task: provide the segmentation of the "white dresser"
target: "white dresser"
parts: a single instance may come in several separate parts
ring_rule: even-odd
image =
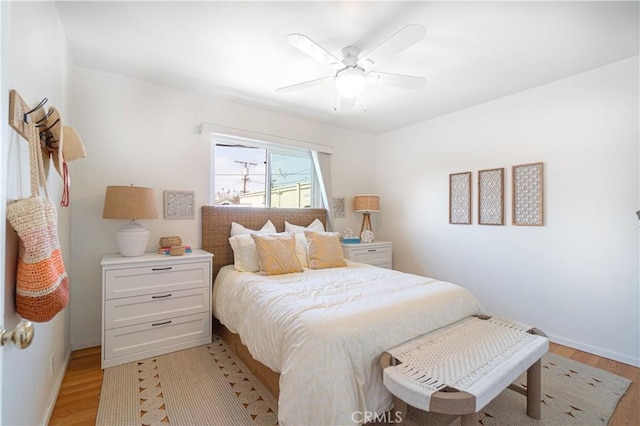
[[[139,257],[124,257],[118,254],[105,255],[102,259],[102,368],[108,367],[211,342],[211,320],[212,254],[201,250],[195,250],[182,256],[169,256],[152,253],[146,253]]]
[[[369,264],[385,268],[392,269],[392,242],[379,242],[348,244],[342,244],[345,258],[356,262]]]

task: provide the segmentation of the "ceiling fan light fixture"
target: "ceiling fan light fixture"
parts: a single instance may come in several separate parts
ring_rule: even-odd
[[[364,71],[362,68],[356,67],[349,67],[338,72],[336,76],[336,88],[340,95],[349,99],[357,97],[363,92],[366,81]]]

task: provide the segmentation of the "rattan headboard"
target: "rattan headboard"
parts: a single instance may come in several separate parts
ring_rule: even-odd
[[[268,219],[274,224],[278,232],[284,231],[284,224],[285,220],[293,224],[304,226],[309,225],[316,217],[326,226],[327,211],[322,209],[268,208],[210,206],[202,206],[202,249],[214,254],[213,261],[213,277],[214,281],[221,267],[233,263],[233,252],[228,240],[232,222],[236,222],[250,229],[260,229]]]

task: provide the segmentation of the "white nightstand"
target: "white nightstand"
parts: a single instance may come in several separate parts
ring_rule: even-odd
[[[168,256],[150,252],[138,257],[124,257],[118,254],[106,255],[102,258],[102,368],[146,358],[211,342],[211,318],[212,254],[201,250],[195,250],[182,256]]]
[[[392,269],[392,243],[390,242],[377,241],[370,243],[342,244],[345,258],[356,262],[369,264],[385,268]]]

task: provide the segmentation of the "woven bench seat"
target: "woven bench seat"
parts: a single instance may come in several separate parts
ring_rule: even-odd
[[[421,410],[462,416],[462,426],[475,424],[478,412],[508,387],[527,396],[527,415],[535,419],[540,419],[541,383],[541,356],[548,351],[548,340],[545,334],[534,328],[502,318],[482,317],[469,317],[451,325],[434,331],[388,350],[381,357],[384,384],[394,397],[394,409],[403,419],[406,415],[406,403]],[[527,371],[527,389],[511,384],[525,371]]]

